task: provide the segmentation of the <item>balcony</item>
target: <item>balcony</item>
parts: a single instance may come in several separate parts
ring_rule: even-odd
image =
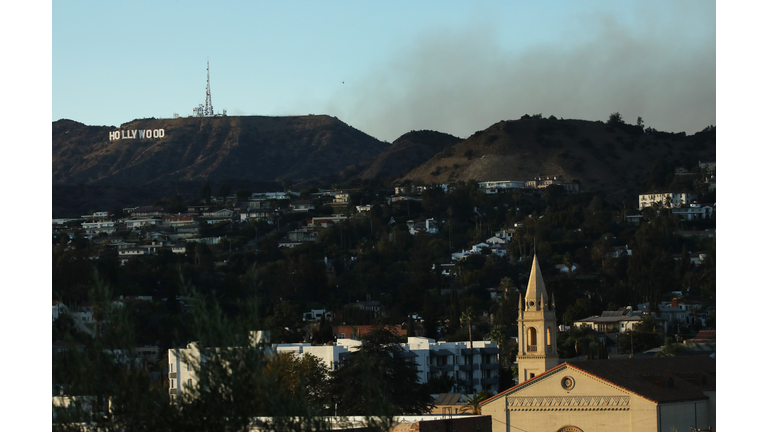
[[[497,363],[484,363],[480,365],[480,369],[483,370],[498,370],[499,368],[499,364]]]
[[[458,385],[466,387],[471,387],[475,385],[477,380],[475,379],[466,379],[464,380],[459,380],[457,381]]]
[[[460,371],[469,371],[476,370],[478,369],[477,365],[469,364],[462,364],[458,365]]]
[[[177,395],[178,393],[178,389],[174,388],[170,388],[172,389],[169,389],[169,395]]]
[[[537,352],[537,345],[527,345],[527,352]]]
[[[484,385],[496,385],[499,383],[499,379],[498,377],[494,377],[492,378],[482,378],[481,380],[481,384]]]
[[[430,372],[449,372],[454,370],[454,365],[452,364],[448,364],[444,365],[440,365],[438,366],[434,365],[430,365]]]
[[[175,372],[170,372],[168,376],[169,380],[170,379],[174,378],[173,379],[177,378],[177,373]]]

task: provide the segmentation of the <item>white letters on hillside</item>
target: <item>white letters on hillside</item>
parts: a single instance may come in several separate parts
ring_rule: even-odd
[[[145,130],[127,130],[109,131],[109,140],[131,139],[160,138],[164,137],[165,133],[164,129],[149,129]]]

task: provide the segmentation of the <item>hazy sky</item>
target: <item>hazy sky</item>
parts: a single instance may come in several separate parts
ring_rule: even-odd
[[[216,113],[226,109],[229,115],[284,115],[329,114],[377,138],[390,141],[411,130],[431,129],[466,137],[501,120],[515,119],[527,114],[605,121],[616,110],[631,124],[641,115],[646,125],[664,131],[693,133],[716,123],[716,18],[714,1],[599,1],[351,2],[201,2],[185,1],[57,1],[52,4],[52,120],[67,118],[91,125],[118,125],[136,118],[186,116],[205,100],[206,60],[210,60],[212,102]]]

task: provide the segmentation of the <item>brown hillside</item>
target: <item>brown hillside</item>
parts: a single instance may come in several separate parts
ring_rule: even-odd
[[[529,180],[537,176],[561,176],[567,180],[578,180],[584,189],[598,188],[617,195],[638,193],[655,160],[661,158],[675,165],[689,166],[700,160],[715,161],[715,129],[700,132],[692,136],[660,132],[645,134],[640,127],[623,124],[610,125],[597,121],[538,119],[531,118],[512,121],[501,121],[457,144],[447,148],[419,167],[411,170],[400,179],[431,183],[449,183],[455,181]]]
[[[125,186],[135,186],[190,181],[218,181],[230,179],[257,181],[292,180],[325,175],[338,171],[347,166],[378,155],[387,145],[351,127],[333,117],[318,115],[289,117],[264,117],[258,116],[236,117],[157,119],[140,119],[121,125],[122,130],[165,129],[165,137],[156,139],[109,140],[109,132],[115,128],[88,126],[69,120],[60,120],[53,123],[53,178],[56,184],[115,184]]]

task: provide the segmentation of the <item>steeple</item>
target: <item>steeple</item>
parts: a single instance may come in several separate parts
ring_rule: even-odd
[[[520,310],[518,318],[518,354],[519,382],[523,382],[558,365],[556,312],[554,305],[554,296],[550,297],[546,289],[535,252],[527,289],[524,299],[520,294]]]
[[[532,266],[525,297],[525,301],[526,309],[530,310],[533,306],[537,310],[541,310],[549,299],[541,271],[539,267],[536,254],[534,254]]]

